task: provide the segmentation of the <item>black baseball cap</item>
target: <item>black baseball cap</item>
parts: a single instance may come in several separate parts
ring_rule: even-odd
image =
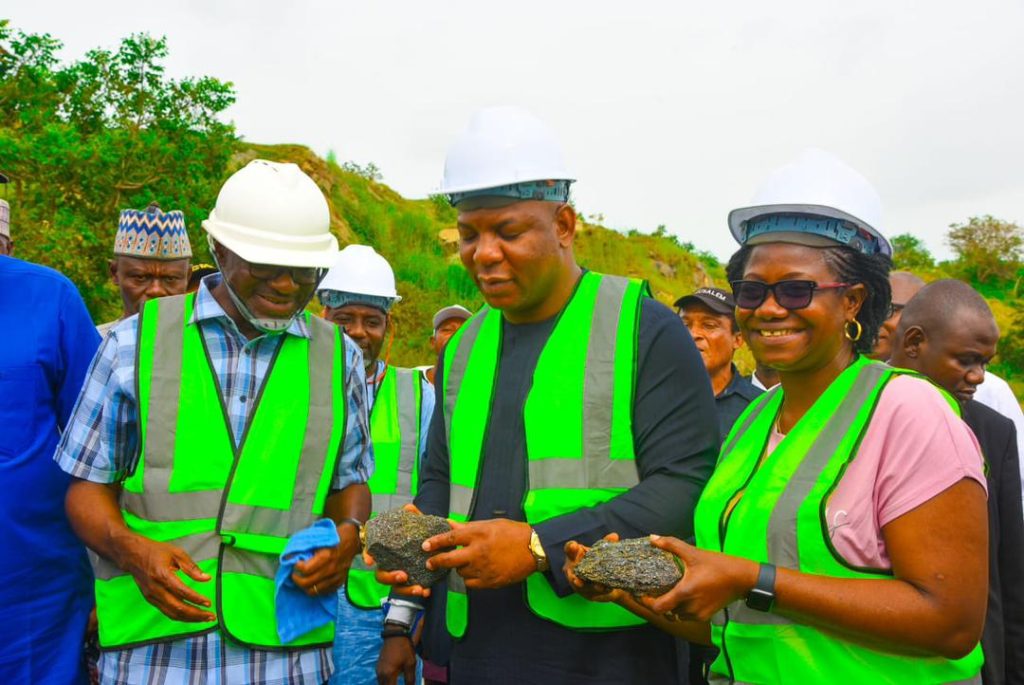
[[[717,313],[725,315],[734,315],[735,302],[731,293],[720,288],[708,287],[703,287],[691,294],[679,298],[674,304],[676,308],[680,309],[691,303],[698,302]]]

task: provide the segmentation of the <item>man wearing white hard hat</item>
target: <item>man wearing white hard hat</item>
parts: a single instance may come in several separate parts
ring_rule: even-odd
[[[565,543],[576,538],[590,544],[613,532],[630,539],[653,533],[691,535],[695,500],[712,469],[718,441],[714,402],[708,377],[694,343],[677,315],[651,298],[645,282],[583,270],[573,255],[577,217],[568,199],[573,176],[566,168],[557,138],[545,124],[521,108],[501,107],[479,110],[448,151],[442,189],[457,210],[461,260],[488,304],[454,335],[437,367],[435,411],[416,504],[424,513],[446,516],[455,522],[452,532],[426,540],[431,566],[450,569],[446,587],[400,587],[398,591],[430,597],[424,641],[425,656],[444,661],[444,638],[453,637],[449,663],[452,683],[577,683],[678,682],[675,644],[617,606],[591,604],[575,595],[562,569]],[[404,572],[377,572],[380,579],[400,586],[408,580]]]
[[[371,516],[398,508],[412,501],[420,461],[426,446],[427,433],[434,405],[433,389],[419,370],[396,367],[388,363],[385,341],[393,329],[390,314],[393,305],[400,301],[391,264],[370,246],[350,245],[339,253],[336,261],[318,287],[318,297],[325,308],[324,317],[340,326],[361,348],[366,371],[367,399],[370,415],[370,430],[375,456],[375,472],[369,483],[373,501]],[[385,619],[413,620],[422,610],[422,605],[397,598],[387,608],[387,616],[381,613],[382,602],[388,597],[388,588],[375,581],[373,572],[356,557],[345,586],[339,594],[337,632],[334,655],[336,671],[330,682],[337,685],[376,685],[376,665],[383,644],[382,633],[390,628]],[[403,663],[402,672],[408,685],[415,680],[416,662],[414,658]]]
[[[141,312],[114,329],[99,352],[55,459],[74,479],[67,498],[68,515],[81,539],[92,549],[101,656],[98,669],[104,684],[216,682],[237,684],[324,683],[330,675],[336,593],[359,546],[358,529],[370,513],[367,483],[373,469],[360,350],[336,327],[303,311],[338,251],[324,194],[296,165],[255,160],[227,179],[204,226],[220,272],[204,278],[197,292],[147,301]]]

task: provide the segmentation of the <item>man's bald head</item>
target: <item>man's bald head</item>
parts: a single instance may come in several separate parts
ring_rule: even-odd
[[[925,285],[924,281],[916,275],[906,271],[891,272],[889,277],[892,293],[891,298],[892,308],[889,316],[882,324],[875,347],[871,354],[871,358],[882,361],[889,361],[892,351],[892,344],[903,308]]]
[[[895,271],[890,273],[889,278],[892,290],[892,301],[895,306],[904,306],[926,285],[925,281],[911,272],[903,271]]]
[[[894,365],[922,372],[962,401],[971,399],[977,386],[983,382],[985,366],[995,354],[999,336],[999,330],[993,315],[983,297],[967,284],[957,280],[945,279],[926,285],[909,301],[904,309],[894,339],[892,359]]]
[[[994,317],[987,303],[981,295],[966,283],[953,279],[943,279],[924,286],[907,303],[903,310],[900,324],[897,330],[897,336],[904,334],[909,326],[919,326],[932,335],[944,335],[954,328],[962,326],[962,317],[966,316],[990,323],[995,328]]]

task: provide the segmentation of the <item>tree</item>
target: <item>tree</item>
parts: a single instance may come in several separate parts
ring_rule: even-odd
[[[12,218],[20,257],[55,267],[75,281],[97,319],[112,313],[117,304],[104,266],[110,254],[120,208],[141,208],[156,200],[166,209],[183,209],[197,258],[206,256],[205,242],[200,239],[199,223],[213,204],[237,143],[233,126],[219,120],[219,115],[236,100],[232,84],[209,77],[173,79],[166,77],[163,62],[168,54],[166,39],[137,34],[124,38],[116,51],[97,49],[89,51],[83,59],[63,65],[57,56],[62,44],[48,34],[25,34],[0,21],[0,159],[12,182]]]
[[[919,238],[908,233],[895,236],[891,240],[893,251],[893,263],[895,269],[902,270],[915,271],[934,268],[935,261],[929,250]]]
[[[952,224],[947,235],[947,242],[957,255],[957,266],[964,275],[980,283],[988,283],[1012,279],[1021,267],[1024,254],[1024,232],[1017,224],[1000,220],[988,215],[981,217],[971,217],[966,224]]]

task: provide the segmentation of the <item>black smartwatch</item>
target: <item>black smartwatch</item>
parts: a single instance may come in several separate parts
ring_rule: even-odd
[[[746,606],[754,610],[765,612],[771,611],[775,600],[776,567],[769,563],[761,563],[756,584],[746,597]]]

